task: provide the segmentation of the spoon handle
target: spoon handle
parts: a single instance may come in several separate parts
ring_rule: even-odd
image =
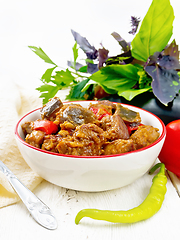
[[[57,222],[49,207],[46,205],[38,198],[26,187],[20,181],[9,169],[1,160],[0,162],[0,169],[6,176],[9,182],[13,188],[19,196],[29,211],[32,216],[39,224],[48,229],[53,230],[57,228]]]

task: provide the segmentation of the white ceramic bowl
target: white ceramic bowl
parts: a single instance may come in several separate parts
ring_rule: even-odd
[[[62,155],[42,150],[30,145],[24,141],[24,135],[21,126],[24,122],[35,120],[40,118],[40,109],[37,109],[28,113],[20,119],[16,126],[15,133],[18,146],[23,157],[32,170],[48,181],[54,184],[67,188],[82,191],[90,191],[88,192],[102,191],[114,189],[122,187],[131,183],[146,173],[152,166],[158,156],[164,142],[166,134],[165,124],[155,115],[147,111],[130,105],[122,104],[123,106],[140,113],[143,125],[151,125],[158,128],[161,136],[152,144],[142,149],[127,153],[117,155],[101,156],[78,156]],[[78,101],[83,107],[87,107],[90,103],[90,101]]]

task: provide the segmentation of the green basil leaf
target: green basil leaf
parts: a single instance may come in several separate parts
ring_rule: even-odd
[[[97,85],[95,84],[97,83],[92,80],[86,79],[89,80],[87,82],[81,90],[82,92],[86,92],[88,88],[92,85]],[[85,81],[84,79],[83,81]]]
[[[56,65],[46,54],[40,47],[38,48],[34,46],[27,46],[36,54],[47,63],[49,63],[55,65]]]
[[[101,68],[98,72],[94,73],[90,78],[96,82],[100,85],[101,85],[103,89],[109,93],[116,91],[116,92],[120,91],[124,91],[134,86],[137,82],[139,78],[138,73],[137,75],[138,70],[136,67],[130,64],[126,64],[128,65],[112,65]]]
[[[143,93],[148,91],[152,89],[151,87],[146,87],[148,88],[140,89],[129,89],[123,92],[118,92],[118,95],[123,97],[127,100],[130,101],[136,96]]]
[[[84,95],[86,94],[85,90],[83,93],[82,90],[85,86],[88,83],[89,79],[85,79],[73,86],[71,88],[69,95],[66,96],[66,99],[73,101],[74,100],[85,100]]]
[[[173,9],[171,5],[169,0],[153,0],[151,5],[146,15],[143,20],[140,28],[139,31],[131,43],[132,47],[132,56],[138,60],[146,62],[149,56],[154,54],[156,52],[161,52],[165,47],[170,39],[172,34],[174,15]]]

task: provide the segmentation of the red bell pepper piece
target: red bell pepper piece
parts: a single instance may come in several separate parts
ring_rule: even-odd
[[[179,177],[180,177],[180,135],[180,119],[178,119],[167,124],[166,127],[166,137],[165,141],[158,158],[159,158],[160,161],[165,164],[165,166],[167,169],[175,174]]]
[[[106,109],[102,108],[91,107],[90,109],[98,118],[98,120],[100,120],[104,117],[111,115],[111,113],[109,113]]]
[[[137,130],[139,126],[143,125],[144,124],[136,123],[137,122],[132,123],[126,122],[126,125],[128,129],[129,135],[130,135],[135,131]]]
[[[45,132],[46,134],[50,134],[55,133],[58,131],[58,126],[54,123],[52,121],[46,120],[36,120],[34,123],[33,129],[35,130],[39,130]]]

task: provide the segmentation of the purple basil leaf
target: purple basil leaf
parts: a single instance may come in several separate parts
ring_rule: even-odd
[[[83,68],[83,65],[79,63],[76,62],[75,70],[77,70],[78,71],[82,66]],[[74,68],[74,66],[73,62],[69,61],[67,61],[67,65],[70,67]]]
[[[130,48],[130,44],[125,41],[117,32],[113,32],[111,35],[116,39],[122,48],[124,52],[128,51]]]
[[[140,18],[135,17],[131,16],[131,26],[132,28],[130,32],[129,30],[129,33],[135,35],[135,34],[137,31],[138,26],[140,22]]]
[[[158,65],[159,65],[164,68],[168,70],[173,69],[180,69],[180,65],[178,60],[174,57],[173,56],[169,56],[165,55],[166,56],[162,56],[162,58],[161,58],[157,61]]]
[[[173,40],[171,44],[165,48],[164,53],[164,55],[168,55],[174,57],[178,60],[179,60],[179,54],[178,45],[177,45],[175,40]]]
[[[94,48],[93,52],[86,52],[86,54],[87,58],[92,60],[97,58],[98,56],[98,51],[93,47]]]
[[[149,57],[149,60],[148,65],[152,65],[157,64],[157,63],[163,56],[161,52],[155,52],[154,54]]]
[[[153,80],[151,85],[152,85],[153,92],[156,97],[165,105],[166,105],[173,100],[177,93],[179,92],[180,88],[180,84],[179,77],[176,71],[172,69],[171,70],[163,69],[157,65],[155,66],[147,66],[145,69],[147,73],[151,76]]]
[[[83,37],[78,33],[73,30],[71,30],[71,31],[73,35],[75,40],[80,47],[86,54],[88,59],[96,59],[98,55],[98,51],[96,50],[94,46],[91,46],[87,39],[84,37]]]
[[[103,67],[103,65],[106,61],[108,59],[108,55],[109,51],[103,47],[102,49],[99,49],[98,53],[99,51],[99,58],[98,56],[99,64],[99,68]]]
[[[98,68],[98,64],[89,63],[88,61],[87,66],[87,72],[91,74],[92,74],[98,71],[99,69]]]

